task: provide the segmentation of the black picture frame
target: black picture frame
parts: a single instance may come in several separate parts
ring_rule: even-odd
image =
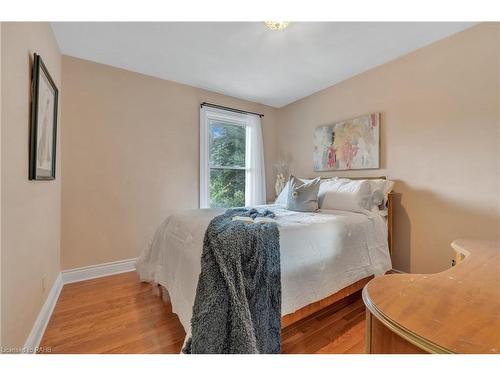
[[[29,173],[29,180],[54,180],[56,175],[56,160],[58,105],[58,90],[40,55],[34,54],[32,73],[31,98],[30,144]],[[45,101],[40,104],[40,100]]]

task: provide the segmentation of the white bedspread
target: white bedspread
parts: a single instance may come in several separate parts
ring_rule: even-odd
[[[387,226],[384,218],[377,214],[365,214],[343,211],[323,210],[313,213],[302,213],[289,211],[278,205],[270,205],[257,208],[267,208],[276,213],[280,234],[281,269],[282,289],[282,316],[291,313],[313,302],[320,300],[365,277],[372,275],[380,275],[392,268],[387,241]],[[160,284],[169,291],[173,311],[177,314],[189,337],[191,319],[197,284],[201,266],[200,262],[204,233],[211,219],[225,210],[204,209],[184,211],[171,215],[161,224],[148,248],[143,251],[135,264],[141,280]]]

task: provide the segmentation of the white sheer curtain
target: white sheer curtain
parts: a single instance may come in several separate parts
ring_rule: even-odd
[[[200,196],[199,208],[210,208],[209,197],[209,185],[210,171],[208,163],[209,163],[209,130],[208,119],[209,113],[205,107],[201,107],[200,112],[200,188],[199,192]]]
[[[261,117],[254,115],[246,115],[247,119],[246,136],[246,158],[245,205],[250,206],[258,205],[266,203],[266,193],[265,172],[264,153],[262,132],[261,125]]]
[[[245,179],[245,206],[254,206],[266,203],[266,195],[265,172],[263,141],[261,125],[261,120],[259,116],[248,114],[242,114],[224,110],[203,106],[200,110],[200,208],[206,208],[210,207],[209,194],[210,174],[209,159],[209,120],[214,119],[239,124],[245,126],[246,130],[245,168],[246,172]]]

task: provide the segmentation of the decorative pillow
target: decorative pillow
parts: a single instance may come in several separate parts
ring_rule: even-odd
[[[394,185],[394,181],[387,180],[381,179],[376,179],[372,180],[366,180],[370,183],[372,192],[372,203],[375,207],[373,208],[378,208],[381,204],[386,204],[388,195],[392,190]]]
[[[372,201],[372,197],[371,186],[368,180],[353,180],[340,178],[328,181],[321,185],[319,192],[319,205],[321,209],[329,209],[359,212],[365,212],[371,210],[373,204]]]
[[[274,204],[277,204],[286,205],[288,197],[289,185],[289,181],[287,181],[287,182],[283,189],[276,199]],[[321,185],[330,181],[334,180],[338,180],[338,177],[331,177],[333,178],[324,179],[320,179],[320,188],[321,190]],[[306,179],[295,177],[296,178],[306,183],[313,181],[313,179]]]
[[[307,182],[299,179],[291,175],[288,184],[288,193],[286,207],[289,210],[307,212],[317,211],[319,207],[318,202],[318,194],[320,186],[320,179],[319,177]]]
[[[286,205],[289,187],[289,181],[287,181],[287,182],[282,190],[278,196],[275,202],[275,204],[277,204]]]

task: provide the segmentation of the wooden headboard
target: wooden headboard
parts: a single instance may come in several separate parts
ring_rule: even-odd
[[[391,190],[388,195],[388,199],[386,204],[387,212],[388,241],[389,252],[392,259],[393,249],[393,200],[394,194]],[[361,180],[365,179],[367,180],[382,179],[386,180],[388,178],[385,176],[376,176],[352,177],[330,176],[318,176],[322,179],[328,179],[334,177],[350,179],[355,180]],[[318,178],[317,177],[310,177],[310,179]]]

